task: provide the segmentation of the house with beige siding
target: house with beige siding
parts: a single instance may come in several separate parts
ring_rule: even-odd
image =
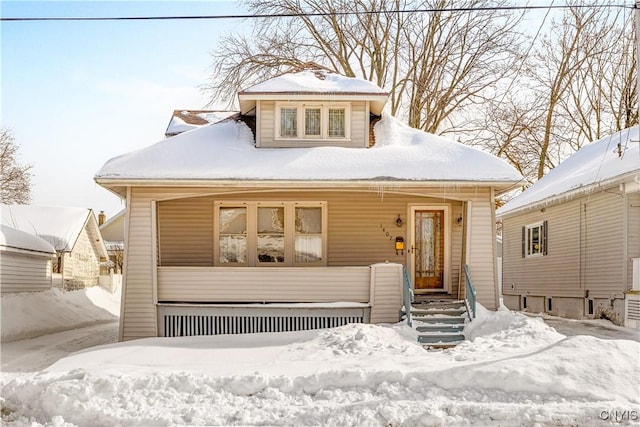
[[[411,129],[383,111],[389,94],[369,81],[345,77],[310,63],[238,93],[240,111],[227,119],[178,134],[146,148],[111,159],[96,173],[96,182],[125,199],[125,265],[120,340],[160,336],[295,330],[334,326],[348,322],[397,322],[402,305],[403,271],[405,267],[416,294],[461,296],[464,292],[464,264],[468,265],[481,303],[492,310],[498,306],[494,199],[521,181],[521,176],[510,166],[495,156],[438,136]]]
[[[99,284],[100,264],[108,259],[107,249],[101,236],[96,218],[92,210],[84,208],[25,205],[0,205],[0,216],[2,224],[22,231],[44,239],[55,249],[56,255],[52,263],[52,269],[53,285],[66,290],[74,290]]]
[[[43,291],[50,289],[52,285],[52,261],[55,256],[55,250],[47,241],[31,234],[0,224],[0,294]]]
[[[640,327],[640,156],[638,127],[633,127],[584,146],[537,182],[497,211],[503,225],[503,292],[505,305],[511,309],[545,313],[572,318],[607,318],[618,324]]]

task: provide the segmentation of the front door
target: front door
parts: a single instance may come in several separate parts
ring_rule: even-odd
[[[444,270],[445,266],[444,259],[444,210],[414,210],[414,222],[415,226],[414,233],[414,248],[413,248],[415,272],[414,285],[416,291],[440,290],[444,290]]]

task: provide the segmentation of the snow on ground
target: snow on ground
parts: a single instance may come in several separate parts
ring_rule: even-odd
[[[67,292],[54,288],[44,292],[20,293],[3,295],[0,299],[0,327],[2,343],[21,340],[101,323],[113,322],[118,319],[120,308],[119,295],[109,293],[105,289],[96,286],[82,290]]]
[[[353,324],[334,329],[288,333],[204,337],[152,338],[89,348],[66,357],[41,372],[4,377],[0,380],[3,426],[67,426],[262,425],[353,425],[357,426],[502,425],[638,425],[640,418],[640,343],[630,340],[606,340],[582,335],[567,337],[545,324],[544,320],[503,309],[497,312],[482,310],[466,331],[469,341],[447,351],[427,351],[415,342],[414,332],[406,326]]]

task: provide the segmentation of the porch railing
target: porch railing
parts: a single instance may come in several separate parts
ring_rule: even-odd
[[[410,327],[412,326],[411,311],[411,305],[414,296],[411,284],[411,280],[406,266],[403,266],[403,300],[404,310],[406,317],[407,323]]]
[[[466,264],[464,265],[465,277],[465,291],[465,303],[467,311],[470,321],[476,317],[476,298],[477,294],[476,289],[472,283],[468,265]]]

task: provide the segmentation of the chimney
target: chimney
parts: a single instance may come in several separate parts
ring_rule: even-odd
[[[106,213],[105,215],[104,211],[100,211],[99,215],[98,216],[98,224],[99,226],[103,225],[106,221]]]

